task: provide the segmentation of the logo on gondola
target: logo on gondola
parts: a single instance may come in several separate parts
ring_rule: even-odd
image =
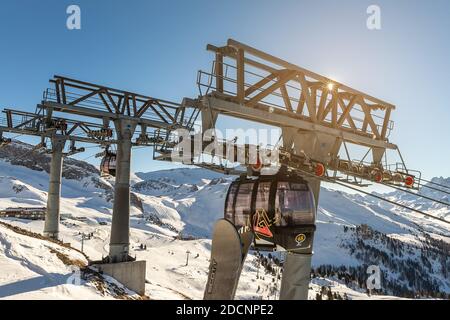
[[[297,246],[301,246],[301,245],[306,239],[306,235],[302,233],[303,234],[298,234],[295,238],[296,244],[297,242]]]
[[[271,224],[266,212],[264,209],[257,209],[253,217],[253,230],[255,234],[257,237],[262,236],[271,238],[274,236],[273,235],[270,229]]]

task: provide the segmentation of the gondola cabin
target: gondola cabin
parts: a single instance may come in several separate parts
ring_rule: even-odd
[[[117,158],[116,154],[110,151],[106,151],[106,152],[100,163],[100,170],[103,176],[104,175],[110,175],[115,177],[116,173],[116,158]]]
[[[300,251],[308,249],[312,246],[312,236],[315,229],[315,216],[316,208],[313,193],[305,180],[298,176],[290,176],[286,174],[264,175],[253,178],[242,176],[236,180],[230,185],[225,203],[225,218],[231,221],[240,231],[251,230],[255,236],[255,247],[261,250],[274,250],[280,247],[288,251]]]

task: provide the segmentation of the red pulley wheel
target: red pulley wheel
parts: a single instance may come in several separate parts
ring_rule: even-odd
[[[259,157],[257,157],[256,162],[256,164],[254,164],[251,166],[253,171],[259,172],[262,168],[262,164]]]
[[[373,177],[375,182],[380,183],[383,181],[383,176],[382,172],[378,171],[377,170]]]
[[[405,180],[404,181],[406,187],[412,187],[414,183],[414,178],[410,176],[406,176]]]
[[[315,175],[319,177],[322,177],[325,173],[325,166],[321,163],[317,163],[315,169]]]

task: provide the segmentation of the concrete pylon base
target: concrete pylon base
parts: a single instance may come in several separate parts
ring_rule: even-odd
[[[144,295],[145,293],[146,264],[146,261],[128,261],[130,262],[107,263],[95,263],[90,266],[94,268],[100,272],[112,277],[124,285],[124,286],[140,295]]]
[[[59,236],[59,232],[44,232],[43,234],[44,236],[49,238],[58,240]]]

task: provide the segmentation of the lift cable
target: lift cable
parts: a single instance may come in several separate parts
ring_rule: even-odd
[[[35,150],[32,148],[30,148],[30,149],[26,151],[14,159],[15,160],[21,160],[27,155],[36,151],[37,150]]]
[[[308,175],[317,178],[326,182],[333,183],[346,187],[353,190],[370,196],[379,199],[397,206],[400,207],[407,209],[440,221],[445,223],[450,224],[450,221],[444,219],[427,213],[422,211],[396,202],[382,197],[357,188],[342,182],[336,181],[331,179],[327,177],[318,177],[315,175],[311,173],[302,170],[298,170]]]
[[[95,154],[94,154],[92,155],[91,155],[81,160],[81,161],[85,161],[95,156]]]
[[[439,203],[447,206],[450,207],[450,203],[449,203],[439,200],[423,195],[417,193],[401,187],[391,184],[384,184],[382,185],[386,185],[390,187],[416,196],[419,197]]]
[[[400,203],[390,200],[374,194],[370,193],[366,191],[363,191],[355,187],[336,181],[329,181],[328,179],[324,179],[329,182],[336,183],[339,185],[346,187],[355,191],[360,192],[386,202],[388,202],[392,204],[418,213],[429,217],[440,221],[445,223],[450,224],[450,221],[444,219],[427,213],[417,209],[409,207]]]
[[[448,186],[447,186],[440,184],[434,182],[429,180],[423,179],[421,178],[420,180],[428,183],[431,184],[444,188],[449,189],[450,191],[450,187]],[[427,185],[422,185],[425,186]]]
[[[443,193],[448,194],[446,195],[450,195],[450,191],[446,191],[441,189],[430,186],[425,184],[426,185],[421,185],[422,189],[423,187],[427,188]]]

